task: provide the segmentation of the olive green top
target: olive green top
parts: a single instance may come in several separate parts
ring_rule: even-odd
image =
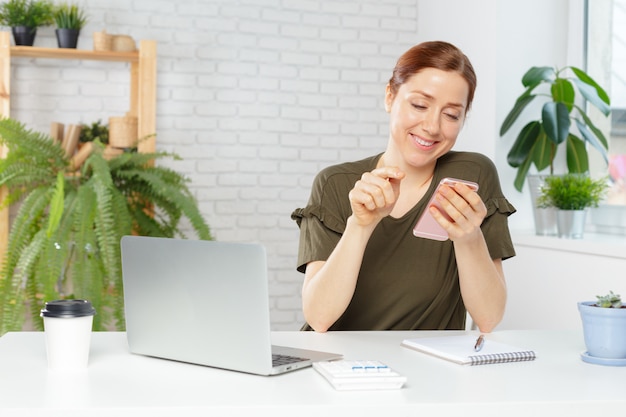
[[[487,214],[481,226],[492,259],[513,257],[515,253],[508,228],[508,216],[516,211],[502,194],[496,169],[491,160],[481,154],[466,152],[449,152],[438,160],[430,187],[422,199],[401,218],[386,217],[377,225],[366,247],[354,295],[344,314],[328,330],[425,330],[464,329],[466,312],[460,292],[457,266],[452,242],[448,240],[442,242],[413,236],[412,230],[439,182],[445,176],[477,182],[480,186],[478,193],[486,205]],[[301,228],[297,270],[304,272],[308,262],[328,259],[344,231],[347,220],[352,213],[348,194],[362,174],[373,170],[382,154],[359,161],[340,164],[323,169],[315,178],[308,206],[294,210],[291,216]],[[307,324],[302,329],[311,329]]]

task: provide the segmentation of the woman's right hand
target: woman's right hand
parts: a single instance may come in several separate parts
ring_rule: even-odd
[[[376,226],[382,219],[390,214],[399,196],[400,190],[400,181],[405,177],[405,173],[396,167],[382,167],[363,174],[360,180],[356,182],[354,187],[349,193],[349,198],[355,222],[361,226]]]

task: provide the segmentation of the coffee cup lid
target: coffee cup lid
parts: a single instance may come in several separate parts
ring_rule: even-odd
[[[41,317],[65,318],[91,316],[97,314],[90,301],[85,300],[73,299],[67,299],[65,300],[56,300],[45,303],[45,308],[41,310]]]

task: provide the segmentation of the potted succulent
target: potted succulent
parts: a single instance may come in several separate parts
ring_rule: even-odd
[[[123,293],[121,277],[120,238],[130,234],[169,237],[184,237],[181,220],[186,219],[199,239],[212,239],[210,230],[200,213],[196,201],[187,186],[188,178],[168,168],[157,166],[153,161],[177,155],[166,153],[124,153],[107,161],[103,154],[104,146],[97,140],[88,144],[93,149],[77,173],[71,159],[60,144],[46,135],[28,130],[17,121],[8,118],[0,120],[0,145],[8,148],[6,158],[0,160],[0,185],[8,189],[0,207],[6,207],[16,202],[20,203],[11,225],[6,256],[0,270],[0,333],[21,330],[27,316],[36,328],[41,330],[42,322],[39,313],[44,301],[73,298],[90,300],[99,313],[94,319],[94,330],[124,329]]]
[[[607,117],[610,113],[610,100],[605,90],[594,81],[589,75],[579,68],[570,66],[562,68],[542,67],[531,67],[524,75],[521,81],[525,90],[516,100],[514,105],[501,125],[500,136],[505,136],[530,103],[542,100],[541,112],[518,131],[517,136],[507,156],[507,163],[518,171],[513,185],[520,192],[527,177],[534,209],[537,201],[544,174],[555,175],[554,162],[558,148],[565,149],[567,173],[587,173],[589,169],[587,145],[592,145],[607,162],[608,143],[602,131],[595,126],[581,102],[585,100]],[[539,209],[534,212],[537,234],[553,234],[554,222],[554,211]],[[532,166],[536,169],[537,175],[528,175]]]
[[[597,300],[579,302],[578,307],[582,320],[585,345],[587,349],[581,356],[584,361],[597,364],[617,366],[626,366],[626,306],[622,304],[621,296],[610,291],[606,296],[596,296]]]
[[[575,238],[583,238],[587,208],[597,207],[608,189],[607,179],[593,179],[585,174],[567,174],[560,176],[546,176],[540,189],[541,193],[537,201],[538,207],[543,208],[555,208],[558,234],[560,237]]]
[[[53,16],[57,28],[55,31],[59,48],[76,48],[80,31],[85,25],[88,19],[84,11],[78,5],[66,3],[62,3],[55,8]]]
[[[33,46],[38,27],[46,26],[51,24],[53,20],[53,6],[51,2],[47,0],[8,0],[0,5],[0,24],[11,28],[13,33],[14,41],[17,46]]]

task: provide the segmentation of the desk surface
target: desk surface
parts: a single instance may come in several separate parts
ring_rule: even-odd
[[[0,338],[0,413],[3,417],[39,414],[49,416],[91,416],[104,415],[127,416],[217,415],[239,416],[262,415],[283,416],[348,416],[415,415],[432,412],[439,416],[536,416],[549,415],[588,416],[604,408],[620,415],[626,410],[626,367],[608,367],[583,363],[579,357],[585,346],[579,331],[496,331],[489,338],[536,350],[537,360],[530,362],[475,366],[462,366],[399,346],[404,338],[434,335],[442,332],[334,332],[323,334],[308,332],[273,332],[273,343],[343,353],[347,359],[378,359],[408,377],[407,385],[401,390],[348,392],[336,391],[311,368],[271,377],[258,376],[130,354],[124,332],[93,333],[89,367],[85,372],[66,374],[47,371],[44,334],[37,332],[9,333]]]

